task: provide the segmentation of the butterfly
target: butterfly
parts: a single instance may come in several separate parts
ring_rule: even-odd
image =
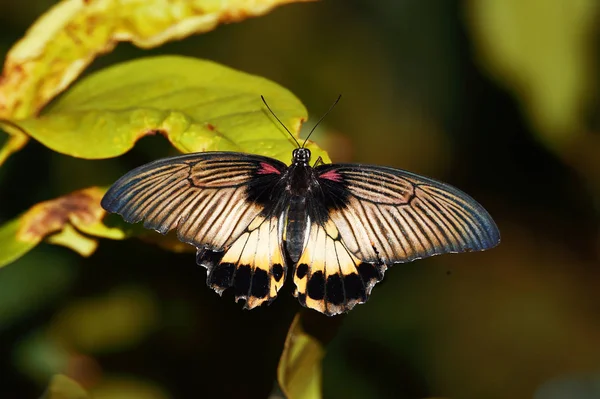
[[[178,239],[197,248],[196,262],[207,269],[207,285],[220,294],[232,287],[237,301],[245,300],[244,308],[251,309],[273,301],[286,280],[289,271],[293,272],[294,294],[302,305],[330,316],[346,312],[367,301],[375,284],[381,281],[387,268],[393,265],[440,254],[487,250],[500,242],[498,227],[486,210],[467,194],[447,184],[406,171],[388,167],[357,164],[324,164],[320,158],[311,166],[311,151],[296,141],[290,165],[269,157],[235,152],[203,152],[186,154],[158,160],[134,169],[117,180],[100,201],[104,210],[119,214],[129,223],[143,222],[143,226],[163,234],[176,229]],[[270,112],[281,122],[265,102]]]

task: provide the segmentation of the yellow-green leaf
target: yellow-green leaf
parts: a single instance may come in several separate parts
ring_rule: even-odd
[[[302,325],[302,313],[298,313],[295,317],[290,327],[278,367],[278,380],[281,388],[288,399],[317,399],[322,397],[321,388],[322,383],[321,368],[321,363],[325,353],[323,345],[314,337],[306,333]]]
[[[76,157],[92,159],[115,157],[131,149],[137,140],[146,135],[161,133],[181,152],[216,151],[237,151],[266,155],[289,163],[294,143],[289,136],[267,111],[259,96],[264,95],[273,110],[292,132],[297,135],[303,122],[307,117],[305,107],[291,92],[266,79],[248,74],[208,61],[178,56],[161,56],[145,58],[120,64],[91,75],[73,87],[43,115],[12,122],[31,136],[53,150]],[[314,159],[320,156],[329,161],[326,153],[310,142]]]
[[[90,395],[75,381],[62,374],[58,374],[51,379],[50,384],[42,399],[89,399]]]
[[[84,256],[90,255],[97,248],[97,240],[85,236],[81,232],[99,237],[118,239],[125,238],[125,234],[121,228],[103,226],[102,222],[105,212],[100,206],[100,202],[105,190],[97,187],[93,187],[68,194],[62,197],[37,204],[15,219],[0,227],[0,267],[10,263],[22,256],[48,236],[51,242],[69,247]]]
[[[469,26],[479,58],[488,71],[516,93],[541,139],[552,148],[558,148],[562,144],[571,142],[585,131],[582,123],[585,119],[586,103],[593,106],[597,68],[593,66],[595,43],[591,39],[593,31],[597,25],[597,0],[569,1],[523,0],[472,0],[465,3],[467,9]]]
[[[61,245],[71,249],[76,252],[77,252],[83,256],[90,256],[96,249],[99,243],[95,239],[87,236],[81,233],[70,224],[65,224],[62,229],[58,232],[49,236],[46,241],[49,243],[56,245]]]
[[[278,5],[307,0],[230,0],[96,0],[92,1],[64,0],[54,6],[34,23],[24,36],[8,53],[0,79],[0,119],[19,119],[36,114],[51,100],[73,82],[86,67],[99,55],[111,51],[118,42],[127,41],[144,48],[156,47],[168,41],[181,39],[192,34],[210,31],[221,23],[235,22],[266,13]],[[20,132],[9,132],[16,137],[7,147],[0,149],[0,162],[26,144],[27,138]]]
[[[2,165],[7,158],[13,153],[18,151],[29,141],[29,137],[21,131],[5,123],[2,127],[8,134],[8,138],[0,148],[0,165]],[[4,134],[1,132],[0,130],[0,134]]]
[[[1,226],[0,227],[0,267],[13,262],[34,248],[39,242],[39,240],[24,240],[18,238],[21,225],[21,219],[17,218]]]

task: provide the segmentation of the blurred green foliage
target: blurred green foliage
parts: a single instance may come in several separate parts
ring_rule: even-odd
[[[75,381],[63,375],[58,374],[52,378],[49,388],[42,398],[43,399],[86,399],[90,398],[89,394]]]
[[[322,330],[338,333],[329,338],[322,370],[324,397],[457,398],[594,398],[600,369],[598,291],[600,258],[599,209],[600,188],[598,86],[598,4],[593,1],[482,1],[426,2],[415,0],[334,0],[282,7],[265,16],[218,28],[213,32],[146,51],[120,44],[113,52],[94,61],[88,71],[147,55],[178,54],[212,60],[278,82],[302,99],[315,116],[341,92],[344,98],[312,138],[336,161],[355,161],[395,166],[443,179],[467,191],[488,209],[500,227],[504,242],[491,252],[436,257],[391,269],[366,305],[358,306],[335,327],[328,318],[315,316]],[[90,259],[44,243],[18,261],[0,270],[0,372],[0,394],[17,393],[19,397],[40,397],[53,373],[64,373],[98,397],[161,398],[213,397],[281,397],[274,378],[288,328],[299,305],[284,290],[271,306],[244,313],[227,295],[221,299],[204,286],[205,271],[194,264],[193,255],[172,253],[135,240],[124,242],[104,240]],[[83,160],[52,152],[35,141],[8,159],[0,169],[0,220],[3,224],[40,202],[90,185],[105,186],[132,167],[174,152],[162,136],[142,138],[133,150],[117,160]],[[5,52],[52,2],[37,0],[28,8],[0,1],[0,49]],[[110,344],[106,350],[92,350],[85,337]],[[78,327],[76,310],[87,313]]]

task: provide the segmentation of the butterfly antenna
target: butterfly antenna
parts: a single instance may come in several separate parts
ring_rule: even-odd
[[[261,95],[261,98],[263,102],[267,108],[273,116],[284,128],[289,134],[295,142],[298,148],[300,148],[300,145],[296,138],[294,136],[277,116],[271,109],[267,103],[264,97],[264,96]]]
[[[304,148],[305,145],[308,140],[317,127],[325,117],[329,114],[339,101],[340,100],[342,95],[340,94],[338,97],[330,107],[328,111],[323,115],[311,130],[303,143],[302,147],[300,148]]]

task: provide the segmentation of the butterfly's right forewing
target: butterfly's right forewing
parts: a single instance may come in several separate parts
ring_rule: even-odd
[[[121,214],[126,221],[132,223],[144,221],[144,226],[165,234],[171,230],[176,230],[179,239],[198,248],[197,262],[208,269],[207,283],[219,293],[230,287],[234,287],[236,297],[247,300],[246,306],[251,308],[275,297],[283,282],[286,269],[279,243],[278,230],[279,202],[273,200],[281,175],[285,171],[286,165],[271,158],[235,153],[213,153],[209,152],[183,155],[156,161],[133,170],[121,178],[111,187],[102,200],[102,207],[111,212]]]
[[[317,168],[324,190],[328,192],[329,214],[338,228],[347,247],[359,258],[368,261],[380,261],[389,266],[439,254],[486,250],[497,245],[500,239],[500,234],[493,220],[486,210],[472,198],[463,192],[447,184],[402,170],[376,166],[347,164],[343,165],[327,165]],[[345,193],[342,199],[335,192]]]

